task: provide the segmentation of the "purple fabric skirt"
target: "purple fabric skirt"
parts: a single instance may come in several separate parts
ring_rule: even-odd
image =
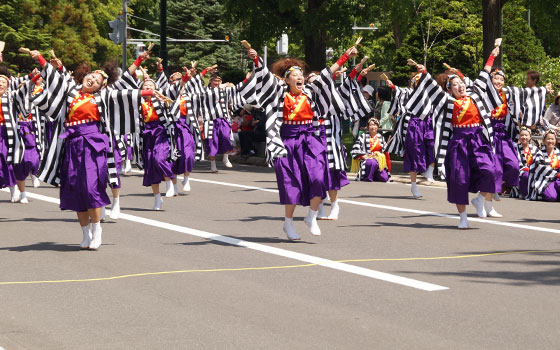
[[[219,154],[225,154],[233,149],[230,139],[231,131],[231,127],[227,120],[222,118],[218,118],[213,121],[213,125],[212,138],[206,138],[205,143],[207,155],[213,157]]]
[[[103,207],[111,203],[106,192],[108,181],[107,155],[109,138],[100,132],[95,122],[68,127],[60,137],[66,139],[64,147],[64,155],[60,170],[60,209],[65,210],[71,210],[79,212],[84,212],[90,209]]]
[[[524,197],[527,197],[528,193],[528,182],[529,172],[527,171],[523,171],[519,177],[519,194]]]
[[[502,192],[502,182],[505,182],[506,186],[519,186],[519,160],[517,154],[517,150],[513,142],[507,133],[505,124],[503,122],[492,119],[492,124],[494,132],[495,163],[495,192]]]
[[[550,202],[556,202],[560,201],[560,179],[556,179],[556,180],[552,182],[544,189],[542,193],[542,197],[543,201]]]
[[[494,156],[491,145],[485,138],[483,134],[483,128],[481,126],[472,128],[454,128],[453,135],[449,143],[444,163],[446,174],[448,201],[452,203],[463,205],[468,205],[468,197],[469,191],[475,193],[479,191],[484,192],[495,193],[495,183]]]
[[[194,162],[196,146],[194,136],[186,120],[187,119],[181,116],[176,124],[175,134],[178,153],[178,158],[173,164],[173,174],[183,174],[186,172],[192,172]]]
[[[143,155],[144,169],[143,186],[150,186],[153,184],[158,184],[164,181],[164,177],[175,178],[172,169],[171,170],[172,164],[168,159],[170,150],[169,142],[166,131],[160,121],[155,121],[151,122],[145,123],[145,127],[142,132],[143,144]]]
[[[1,125],[0,128],[0,188],[6,188],[4,187],[14,186],[16,183],[16,178],[13,169],[12,165],[7,163],[8,151],[8,141],[7,130],[5,125]]]
[[[416,116],[411,116],[405,137],[404,146],[403,169],[406,172],[412,172],[421,173],[425,172],[430,164],[434,163],[434,135],[431,117],[422,120]]]
[[[25,147],[24,157],[22,163],[14,164],[13,168],[16,179],[23,182],[29,175],[29,174],[36,175],[39,167],[40,157],[37,149],[34,126],[32,122],[19,122],[19,132],[23,140]]]
[[[345,170],[339,170],[333,169],[328,166],[328,154],[326,160],[327,167],[325,175],[325,185],[327,190],[334,190],[339,191],[343,187],[349,184],[346,174]],[[321,138],[326,150],[328,147],[326,133],[326,129],[324,125],[321,125],[320,128],[321,134]],[[345,159],[346,157],[346,150],[344,145],[342,145],[342,151]]]
[[[325,174],[327,165],[326,158],[326,148],[319,136],[315,135],[315,127],[311,125],[282,125],[280,132],[282,140],[287,151],[287,156],[278,158],[274,160],[274,167],[276,174],[281,204],[296,204],[307,206],[310,204],[310,200],[315,197],[326,198]]]
[[[363,176],[361,177],[361,181],[372,182],[387,182],[389,179],[389,175],[386,168],[380,171],[378,163],[376,159],[364,159],[365,165],[365,170]]]

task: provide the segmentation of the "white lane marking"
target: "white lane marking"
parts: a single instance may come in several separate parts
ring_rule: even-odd
[[[271,254],[330,268],[359,275],[415,288],[426,291],[437,291],[450,289],[447,287],[441,286],[421,281],[364,268],[353,265],[338,262],[310,255],[294,252],[288,250],[242,240],[232,237],[225,236],[159,221],[123,213],[121,212],[120,219],[126,220],[142,224],[203,238],[221,242],[232,245],[247,248],[265,253]],[[30,192],[26,192],[28,197],[56,204],[60,203],[59,199]],[[110,215],[110,210],[106,209],[107,215]],[[1,189],[6,193],[9,189]]]
[[[458,220],[461,218],[457,215],[453,215],[419,210],[399,207],[376,204],[351,200],[342,199],[338,199],[339,202],[355,205],[375,208],[395,211],[411,213],[428,216],[433,216]],[[478,222],[488,224],[503,226],[523,229],[558,234],[560,234],[560,230],[556,229],[520,224],[504,221],[494,221],[486,219],[468,217],[470,221]],[[190,176],[190,181],[195,181],[232,187],[248,189],[277,193],[277,190],[245,185],[201,179],[195,179]],[[141,171],[131,170],[136,173],[144,173]]]

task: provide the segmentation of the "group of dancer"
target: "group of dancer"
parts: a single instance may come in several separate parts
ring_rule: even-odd
[[[168,81],[159,63],[155,80],[140,66],[150,55],[144,52],[119,78],[100,69],[89,73],[77,81],[56,57],[49,62],[37,51],[29,51],[42,69],[21,78],[0,75],[1,106],[0,113],[0,187],[10,187],[12,202],[27,203],[24,180],[32,174],[34,187],[40,180],[60,187],[60,209],[76,211],[83,235],[81,249],[97,250],[103,241],[101,224],[105,206],[112,204],[105,189],[110,186],[113,196],[111,218],[116,219],[120,216],[120,169],[130,170],[130,161],[143,171],[143,185],[152,189],[155,210],[160,210],[163,204],[160,183],[166,182],[165,197],[178,196],[177,177],[183,176],[182,191],[190,191],[189,177],[195,160],[202,160],[206,149],[212,172],[217,172],[216,156],[222,153],[225,167],[232,167],[227,155],[232,150],[231,113],[248,104],[265,110],[266,118],[266,161],[275,170],[281,203],[285,212],[283,230],[290,241],[300,240],[293,219],[296,205],[310,206],[304,221],[312,235],[322,234],[317,220],[335,220],[339,218],[338,192],[349,183],[346,173],[346,150],[342,141],[342,120],[356,121],[372,113],[358,83],[371,67],[363,69],[364,59],[337,85],[335,80],[348,59],[357,56],[357,47],[350,47],[331,67],[305,75],[303,62],[293,58],[280,59],[268,69],[253,48],[247,50],[254,67],[246,79],[238,84],[223,83],[212,66],[197,73],[196,64],[172,75]],[[497,46],[476,80],[472,81],[456,69],[434,79],[419,63],[408,87],[401,88],[386,80],[393,92],[389,112],[399,118],[389,142],[378,131],[381,123],[375,118],[368,119],[367,131],[357,137],[351,155],[360,162],[357,181],[390,181],[391,153],[403,156],[405,171],[410,173],[412,198],[422,198],[415,181],[420,173],[433,183],[435,175],[447,182],[448,202],[456,204],[460,218],[459,229],[468,228],[466,207],[469,203],[469,192],[478,193],[471,201],[479,217],[501,217],[493,205],[506,185],[514,195],[529,199],[560,200],[560,159],[555,132],[546,132],[544,142],[547,148],[540,150],[531,144],[531,128],[542,112],[547,88],[526,88],[504,87],[505,72],[492,69],[494,58],[500,53]],[[327,196],[332,205],[328,216],[324,208]],[[210,83],[205,87],[203,77],[208,74]],[[140,67],[143,79],[137,78]]]

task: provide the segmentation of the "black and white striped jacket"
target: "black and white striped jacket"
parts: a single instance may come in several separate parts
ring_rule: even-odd
[[[521,144],[517,144],[517,153],[519,161],[519,172],[520,176],[523,172],[524,167],[525,168],[529,168],[529,166],[525,155],[523,146]],[[513,198],[518,198],[519,196],[519,187],[517,186],[513,186],[510,193],[510,197]],[[539,150],[538,147],[532,144],[529,144],[531,155],[532,153],[533,159]]]
[[[11,164],[19,164],[23,159],[25,150],[25,146],[21,137],[18,131],[17,116],[17,104],[15,100],[16,91],[12,90],[9,85],[8,91],[0,97],[2,111],[7,132],[8,152],[6,161]]]
[[[412,92],[412,89],[408,88],[400,88],[395,86],[392,95],[391,103],[388,112],[390,114],[397,117],[397,122],[394,127],[392,136],[387,143],[387,152],[401,156],[404,156],[404,144],[411,116],[412,115],[406,111],[406,106],[409,96]],[[428,115],[424,115],[425,118]]]
[[[36,147],[41,159],[43,158],[45,146],[45,138],[44,134],[45,126],[45,116],[42,116],[38,108],[33,102],[34,97],[33,92],[36,84],[30,79],[28,79],[21,85],[16,94],[15,99],[17,103],[17,113],[21,115],[25,121],[30,114],[32,115],[32,122],[34,126],[34,134],[36,143]],[[17,118],[18,124],[19,122],[19,118]]]
[[[412,92],[405,106],[406,110],[413,115],[424,118],[432,112],[434,131],[434,150],[436,162],[436,168],[443,179],[445,176],[444,160],[446,155],[448,144],[453,134],[452,119],[452,115],[455,98],[444,91],[431,76],[429,73],[424,73],[420,78],[417,85]],[[503,103],[499,94],[492,84],[490,75],[487,71],[482,71],[474,82],[471,89],[467,89],[467,95],[474,101],[482,120],[484,136],[493,148],[493,131],[490,119],[490,114],[492,110]]]
[[[528,182],[528,193],[527,200],[536,200],[540,199],[543,192],[549,184],[556,180],[559,170],[557,169],[553,169],[550,165],[550,159],[545,147],[543,149],[536,152],[533,156],[533,162],[530,167]],[[560,150],[556,147],[554,150],[556,157],[560,158]]]
[[[58,138],[66,129],[65,124],[68,107],[80,90],[82,85],[76,85],[68,73],[60,73],[47,62],[41,73],[45,86],[44,90],[33,99],[33,103],[38,106],[40,111],[56,121],[52,142],[40,166],[38,177],[43,181],[56,186],[60,183],[60,162],[64,153],[64,140]],[[107,155],[109,182],[113,185],[117,184],[117,174],[114,156],[114,148],[113,139],[114,127],[111,123],[111,119],[121,121],[119,128],[138,125],[133,121],[126,121],[127,118],[134,118],[137,114],[140,107],[140,90],[117,90],[103,89],[93,95],[100,115],[99,129],[109,137],[109,148]],[[127,132],[122,132],[121,135]]]

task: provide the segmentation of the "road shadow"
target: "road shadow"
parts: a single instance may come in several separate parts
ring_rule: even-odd
[[[40,242],[32,244],[20,246],[10,247],[0,247],[0,251],[1,250],[16,252],[41,251],[47,251],[70,252],[75,252],[80,251],[79,244],[60,244],[52,242]]]
[[[0,222],[23,222],[21,221],[30,222],[67,222],[78,223],[77,219],[73,218],[74,219],[64,218],[30,218],[14,219],[10,219],[0,218]]]
[[[414,198],[410,195],[386,195],[388,196],[382,195],[371,195],[361,194],[363,195],[353,196],[347,196],[343,197],[346,199],[355,198],[353,199],[366,198],[371,198],[390,199],[410,199]]]
[[[254,243],[279,244],[290,243],[303,244],[307,244],[314,245],[315,243],[303,240],[297,241],[292,241],[286,238],[274,237],[245,237],[225,236],[231,238]],[[194,246],[215,245],[231,247],[240,248],[246,248],[241,246],[240,246],[219,241],[209,239],[209,240],[198,241],[192,242],[182,242],[174,243],[174,245]],[[168,242],[164,244],[169,244]]]
[[[285,221],[284,217],[274,216],[250,216],[243,218],[239,219],[223,220],[215,220],[213,221],[224,222],[240,222],[238,221],[244,222],[265,221]]]
[[[511,269],[509,270],[502,269],[498,270],[479,270],[457,271],[423,272],[423,274],[437,276],[442,276],[461,277],[468,282],[487,284],[502,284],[512,286],[528,287],[533,286],[560,286],[560,262],[558,259],[560,252],[553,252],[541,251],[537,252],[512,254],[521,250],[510,250],[508,251],[472,252],[463,252],[458,254],[463,255],[482,254],[513,253],[510,255],[538,256],[545,258],[553,258],[554,260],[486,260],[483,263],[490,263],[503,266],[508,264]],[[418,273],[418,271],[398,271],[398,273],[407,274]],[[526,271],[526,267],[532,267],[533,269]],[[525,267],[523,271],[519,271],[520,267]]]
[[[421,223],[410,223],[410,224],[391,222],[377,222],[378,226],[396,227],[426,229],[437,229],[454,230],[458,231],[457,226],[455,225],[427,224]],[[471,228],[463,231],[478,230],[478,228]]]

